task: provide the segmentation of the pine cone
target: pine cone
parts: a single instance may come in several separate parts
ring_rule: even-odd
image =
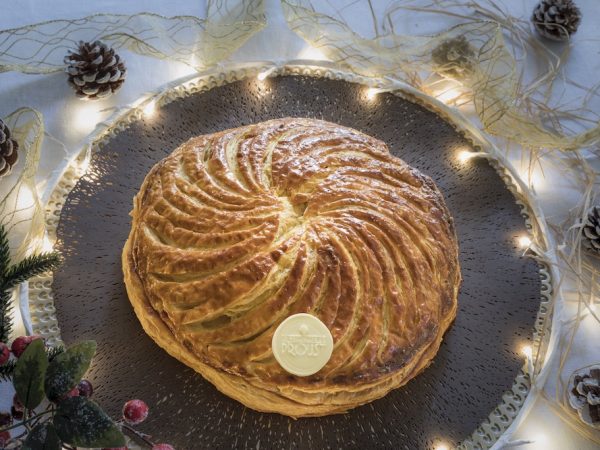
[[[472,71],[473,63],[475,52],[473,48],[463,34],[457,37],[445,40],[432,50],[431,58],[436,71],[442,75],[448,76],[459,79],[463,77]]]
[[[593,425],[600,424],[600,369],[595,368],[586,373],[581,373],[575,376],[570,387],[571,392],[571,396],[570,400],[571,406],[578,410],[587,410]]]
[[[113,49],[101,42],[85,43],[81,40],[77,52],[70,51],[63,61],[69,66],[65,70],[69,75],[69,83],[76,92],[77,96],[81,98],[96,99],[107,97],[119,89],[126,79],[126,69],[123,62]]]
[[[10,130],[4,122],[0,119],[0,177],[10,174],[13,166],[17,163],[18,157],[18,144],[16,140],[12,139]]]
[[[600,253],[600,206],[595,206],[588,211],[588,215],[583,223],[582,230],[583,237],[582,241],[587,249]]]
[[[539,34],[546,38],[558,41],[568,40],[570,36],[576,32],[581,20],[581,13],[579,9],[572,0],[542,0],[535,8],[531,19],[535,27]]]

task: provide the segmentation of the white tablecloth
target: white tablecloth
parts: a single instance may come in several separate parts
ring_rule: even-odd
[[[53,187],[47,185],[49,175],[61,168],[65,162],[79,151],[85,138],[94,128],[97,123],[110,115],[110,111],[101,111],[110,107],[126,105],[167,82],[191,73],[191,69],[184,64],[154,59],[123,51],[128,69],[128,79],[123,89],[109,99],[98,102],[82,102],[76,99],[67,83],[65,73],[46,75],[27,75],[12,72],[0,74],[0,118],[23,106],[35,108],[43,113],[47,131],[66,145],[66,151],[48,141],[43,147],[38,180],[39,192],[48,192]],[[129,14],[145,11],[167,16],[178,15],[203,15],[205,5],[201,1],[181,0],[103,0],[89,1],[57,0],[50,1],[20,0],[4,5],[0,18],[0,29],[13,28],[51,19],[76,18],[100,12]],[[232,61],[281,60],[300,58],[320,59],[302,40],[289,30],[284,21],[278,0],[267,0],[268,27],[252,38],[233,55]],[[529,449],[559,450],[570,449],[592,449],[596,447],[578,435],[555,415],[543,400],[539,399],[510,438],[536,441],[523,447]],[[583,13],[583,22],[573,41],[573,48],[566,67],[566,74],[590,87],[600,81],[600,0],[576,0]],[[562,174],[551,164],[542,163],[544,176],[540,170],[533,174],[538,200],[549,220],[559,224],[580,197],[577,185],[568,174]],[[574,346],[563,373],[567,374],[576,368],[600,361],[600,328],[594,321],[585,319],[575,338]],[[537,0],[502,0],[513,15],[527,19]],[[563,319],[568,319],[575,311],[576,305],[566,303],[564,294],[558,298],[557,310]],[[0,410],[6,410],[12,396],[5,384],[0,387]],[[543,389],[554,396],[556,376],[549,376]],[[519,149],[512,149],[510,158],[518,169],[520,164]],[[424,24],[412,23],[411,30],[416,33],[425,28]],[[558,366],[556,354],[548,363],[555,373]],[[574,99],[578,94],[567,89],[565,99]],[[600,167],[598,161],[590,160],[596,167]],[[565,293],[571,288],[567,283]]]

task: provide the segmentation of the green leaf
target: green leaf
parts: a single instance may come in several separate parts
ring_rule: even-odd
[[[52,423],[48,422],[43,423],[38,425],[30,431],[21,449],[22,450],[61,450],[62,444]]]
[[[84,397],[71,397],[59,402],[53,421],[58,435],[63,442],[77,447],[108,448],[121,447],[125,445],[125,440],[124,436],[118,427],[98,405]]]
[[[32,341],[17,361],[13,377],[13,384],[18,397],[27,409],[33,409],[39,405],[44,397],[44,383],[45,375],[48,365],[48,359],[45,350],[43,339],[37,339]]]
[[[96,350],[96,341],[85,341],[72,346],[65,351],[55,356],[49,364],[45,379],[45,388],[47,397],[51,400],[57,400],[63,395],[67,393],[75,387],[88,369]]]

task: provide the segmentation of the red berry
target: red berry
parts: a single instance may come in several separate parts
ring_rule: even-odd
[[[14,407],[11,407],[11,414],[14,419],[18,420],[22,420],[24,416],[24,411],[15,409]]]
[[[33,340],[42,339],[42,337],[37,335],[32,335],[30,336],[21,336],[16,338],[12,343],[11,348],[12,352],[17,358],[20,357],[25,350]]]
[[[10,356],[10,349],[5,343],[1,342],[0,343],[0,365],[3,365],[9,360]]]
[[[78,383],[77,388],[79,392],[79,396],[90,398],[92,396],[93,392],[93,387],[90,381],[83,379]]]
[[[153,445],[152,450],[175,450],[174,447],[169,444],[161,443],[159,444],[157,444]]]
[[[0,432],[0,448],[4,448],[7,445],[11,438],[10,433],[9,431],[4,431]]]
[[[16,410],[23,411],[24,411],[24,406],[17,395],[18,394],[14,394],[13,399],[13,406]]]
[[[127,401],[123,408],[123,417],[125,421],[131,425],[136,425],[144,421],[147,417],[149,409],[145,402],[141,400],[135,399]]]
[[[11,349],[13,353],[16,357],[20,357],[21,355],[25,350],[29,344],[30,343],[29,338],[28,336],[21,336],[19,337],[18,337],[12,342]]]
[[[12,424],[12,416],[10,413],[6,412],[0,412],[0,428],[2,428],[8,426]]]
[[[24,412],[24,406],[16,394],[13,397],[13,404],[11,407],[11,413],[14,419],[20,420],[23,418]]]
[[[79,396],[79,391],[77,387],[75,387],[70,391],[67,393],[66,393],[64,397],[66,398]]]

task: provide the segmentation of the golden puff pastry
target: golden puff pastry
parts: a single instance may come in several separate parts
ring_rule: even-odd
[[[384,143],[355,130],[319,120],[286,118],[214,133],[191,139],[151,169],[135,199],[131,232],[123,252],[123,267],[128,296],[145,331],[170,354],[200,373],[224,393],[253,409],[298,417],[339,413],[373,400],[406,383],[427,366],[438,351],[443,335],[455,317],[460,276],[457,242],[453,223],[442,196],[431,179],[390,154]],[[295,313],[309,313],[319,318],[331,331],[334,348],[330,359],[320,371],[305,378],[285,372],[273,356],[270,340],[281,321]]]

